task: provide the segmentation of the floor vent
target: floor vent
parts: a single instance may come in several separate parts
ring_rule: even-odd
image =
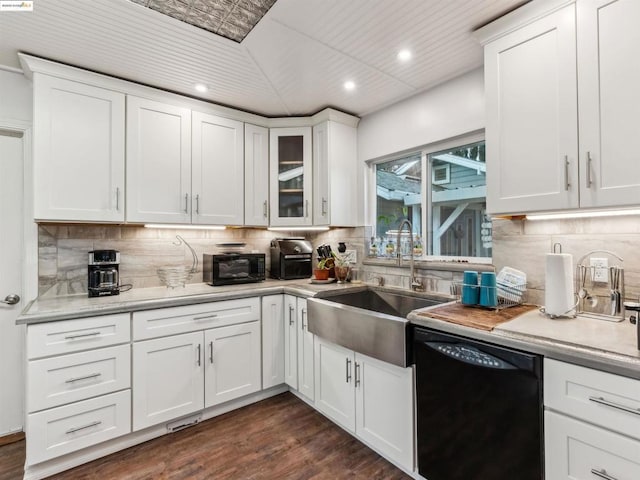
[[[169,423],[166,426],[169,433],[177,432],[178,431],[189,427],[198,424],[202,419],[202,414],[198,414],[189,417],[183,418],[177,421]]]

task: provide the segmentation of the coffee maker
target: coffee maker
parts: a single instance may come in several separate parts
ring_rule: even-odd
[[[119,280],[119,273],[120,253],[115,250],[95,250],[89,252],[88,271],[88,297],[95,297],[113,295],[119,295],[120,291]]]

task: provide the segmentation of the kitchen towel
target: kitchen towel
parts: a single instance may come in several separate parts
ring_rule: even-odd
[[[546,257],[545,282],[545,303],[544,312],[550,316],[557,316],[572,315],[574,308],[573,267],[573,262],[572,255],[559,253],[548,253]]]

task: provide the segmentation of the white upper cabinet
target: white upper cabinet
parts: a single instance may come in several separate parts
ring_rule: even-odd
[[[242,122],[193,111],[192,122],[192,187],[191,192],[192,224],[242,225],[244,221],[244,131]]]
[[[34,216],[36,220],[58,221],[63,220],[75,221],[124,222],[125,168],[125,98],[124,94],[105,89],[41,74],[34,73]]]
[[[485,46],[485,80],[487,119],[486,126],[487,208],[490,213],[513,213],[572,208],[578,207],[579,193],[578,161],[575,6],[570,5],[492,41]]]
[[[577,3],[578,81],[581,168],[585,171],[580,183],[580,206],[585,207],[640,205],[640,157],[633,145],[640,136],[640,58],[638,51],[640,44],[640,30],[637,25],[640,18],[640,3],[636,0],[582,0]]]
[[[127,96],[127,221],[142,222],[191,224],[191,110],[184,108],[132,96]]]
[[[312,136],[311,127],[297,127],[293,128],[270,128],[270,195],[271,199],[270,226],[307,226],[312,225]]]
[[[252,226],[268,226],[269,220],[269,129],[249,124],[245,124],[245,162],[244,173],[245,177],[244,192],[245,218],[245,225]]]
[[[313,127],[313,225],[353,226],[357,225],[357,209],[361,202],[358,196],[358,190],[355,183],[357,178],[357,131],[355,127],[334,121],[329,120]]]

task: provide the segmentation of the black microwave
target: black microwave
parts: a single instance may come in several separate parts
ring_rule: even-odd
[[[203,259],[203,281],[211,285],[216,286],[258,282],[265,280],[265,254],[257,253],[230,253],[226,254],[204,254]]]

